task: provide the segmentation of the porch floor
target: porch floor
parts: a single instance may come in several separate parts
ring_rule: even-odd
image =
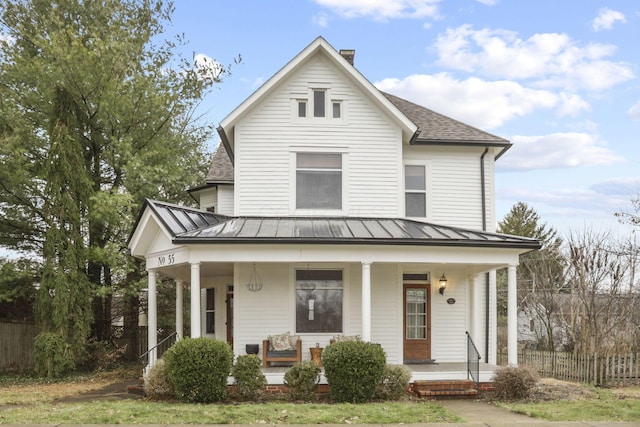
[[[460,362],[458,363],[411,364],[403,365],[411,370],[412,374],[411,382],[421,380],[463,380],[467,379],[467,362]],[[284,383],[284,375],[291,366],[272,366],[262,369],[269,385],[280,385]],[[485,363],[480,363],[479,369],[480,377],[479,382],[489,382],[499,366]],[[327,383],[323,367],[321,375],[321,384]]]

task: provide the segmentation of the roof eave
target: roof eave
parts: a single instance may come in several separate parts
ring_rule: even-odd
[[[537,242],[511,242],[477,241],[448,240],[431,239],[422,241],[418,241],[410,239],[367,239],[357,238],[351,239],[313,238],[243,238],[239,237],[229,238],[218,238],[184,237],[176,236],[173,241],[177,244],[316,244],[377,245],[404,246],[468,247],[487,248],[522,249],[534,250],[540,249],[541,245]]]

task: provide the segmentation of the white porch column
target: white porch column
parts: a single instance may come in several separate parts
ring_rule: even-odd
[[[191,288],[190,315],[191,323],[190,328],[191,334],[191,338],[199,338],[201,335],[201,324],[200,281],[200,263],[191,263]]]
[[[152,367],[155,366],[157,359],[157,295],[156,274],[155,270],[148,270],[148,297],[147,299],[148,305],[147,309],[148,315],[147,327],[148,331],[148,367]]]
[[[362,340],[369,343],[371,340],[371,270],[370,272],[371,262],[362,262]]]
[[[516,265],[509,265],[508,268],[508,346],[507,348],[508,366],[518,366],[517,351],[517,292],[516,269]]]
[[[176,281],[176,320],[175,324],[176,328],[176,340],[179,341],[183,339],[183,288],[183,281]]]

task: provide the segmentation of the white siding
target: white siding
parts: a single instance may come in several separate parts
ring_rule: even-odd
[[[438,293],[437,275],[433,275],[431,287],[431,303],[432,357],[438,362],[466,362],[466,341],[465,326],[467,322],[467,310],[468,298],[467,294],[469,285],[468,278],[463,275],[453,273],[447,273],[448,284],[443,296]],[[446,299],[455,298],[455,304],[448,304]]]
[[[218,203],[216,212],[221,214],[230,216],[234,215],[234,185],[219,185],[218,190]]]
[[[402,321],[403,317],[402,306],[402,287],[399,281],[401,276],[396,265],[373,264],[371,273],[372,279],[372,341],[381,344],[387,356],[387,364],[402,364],[401,356],[402,336]]]
[[[465,228],[482,229],[482,200],[480,170],[480,157],[483,151],[482,147],[461,147],[405,146],[403,158],[404,163],[423,163],[427,165],[427,221]],[[489,152],[485,158],[487,226],[489,230],[495,228],[493,180],[493,159]]]
[[[237,215],[285,215],[294,214],[295,176],[292,166],[292,153],[296,151],[321,150],[344,152],[344,166],[343,173],[345,202],[342,214],[354,216],[371,215],[393,217],[398,215],[397,196],[400,166],[401,129],[390,122],[387,116],[372,105],[363,93],[356,89],[347,78],[327,61],[322,54],[318,54],[297,73],[284,81],[266,101],[256,106],[235,128],[235,180],[238,190],[235,197]],[[294,98],[310,93],[315,84],[330,84],[327,98],[343,100],[344,118],[340,120],[311,118],[304,120],[297,119],[293,113]]]
[[[218,198],[218,192],[217,188],[213,187],[204,190],[199,193],[199,201],[200,209],[206,209],[214,206],[215,212],[218,212],[217,204]]]

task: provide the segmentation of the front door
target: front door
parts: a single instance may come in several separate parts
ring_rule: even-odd
[[[403,285],[404,301],[404,336],[403,340],[404,356],[404,363],[408,364],[413,363],[425,363],[431,360],[430,322],[430,286],[428,282],[410,281],[405,281]]]

